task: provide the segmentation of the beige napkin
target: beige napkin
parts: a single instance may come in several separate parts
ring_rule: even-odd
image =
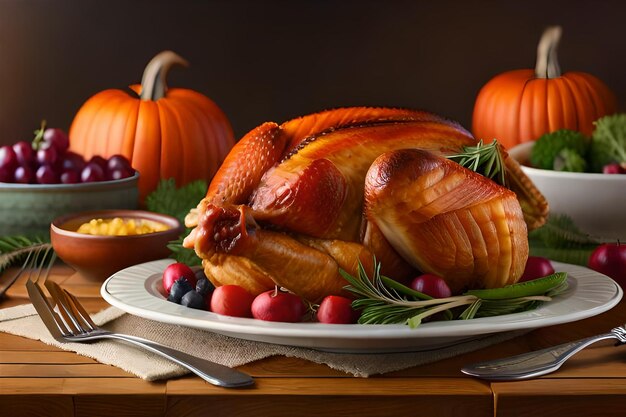
[[[256,342],[233,338],[206,331],[152,321],[128,314],[113,306],[93,315],[94,322],[112,331],[143,337],[199,357],[233,367],[276,355],[300,358],[327,365],[332,368],[361,377],[390,372],[440,360],[486,347],[521,335],[526,331],[499,333],[448,347],[429,351],[405,353],[359,354],[330,353],[309,349]],[[60,343],[53,339],[31,305],[28,304],[0,310],[0,331],[38,340],[94,359],[102,363],[116,366],[147,380],[167,379],[187,374],[187,370],[159,356],[122,342],[105,340],[94,343]]]

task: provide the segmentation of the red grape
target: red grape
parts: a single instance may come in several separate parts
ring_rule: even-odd
[[[107,162],[107,170],[109,171],[120,170],[133,171],[130,162],[123,155],[117,154],[110,157]]]
[[[122,155],[117,154],[110,157],[107,162],[106,176],[108,180],[117,180],[130,177],[134,175],[134,171],[129,161]]]
[[[64,153],[69,147],[69,139],[67,135],[63,130],[56,128],[47,128],[43,134],[43,143],[55,148],[59,153]]]
[[[89,162],[84,168],[81,173],[81,182],[96,182],[103,181],[105,177],[104,172],[100,165],[94,162]]]
[[[79,183],[80,181],[80,176],[78,172],[79,171],[71,170],[64,170],[60,176],[60,182],[64,184],[72,184]]]
[[[1,168],[0,166],[0,182],[7,183],[12,183],[14,179],[13,172],[7,167],[2,166]]]
[[[451,290],[443,278],[433,274],[424,274],[417,277],[411,282],[410,287],[414,290],[425,294],[435,298],[446,298],[451,296]]]
[[[71,170],[76,171],[80,173],[86,165],[84,158],[80,155],[73,152],[69,151],[61,156],[61,160],[60,167],[63,170]]]
[[[32,145],[28,142],[24,141],[20,141],[15,143],[12,147],[16,155],[18,162],[22,165],[32,165],[35,161],[35,154],[33,150]]]
[[[0,148],[0,167],[3,167],[13,171],[18,164],[18,160],[15,152],[11,146],[6,145],[1,147]]]
[[[58,158],[58,152],[55,147],[49,146],[44,146],[39,149],[36,154],[36,158],[37,162],[40,166],[47,165],[54,165]]]
[[[32,143],[25,141],[19,141],[11,146],[0,146],[0,182],[13,182],[27,184],[37,183],[42,184],[53,184],[57,183],[72,184],[83,182],[97,182],[109,179],[121,179],[134,175],[134,171],[126,158],[121,155],[114,155],[108,160],[100,156],[93,156],[87,165],[83,156],[69,150],[69,136],[60,128],[45,128],[45,122],[43,128],[37,131],[37,135]]]
[[[11,146],[0,146],[0,182],[6,182],[50,184],[58,183],[69,184],[117,180],[133,176],[135,172],[127,158],[120,154],[114,155],[107,159],[98,155],[92,156],[87,164],[83,156],[75,152],[69,151],[69,137],[64,130],[57,128],[46,128],[44,121],[42,127],[36,131],[36,136],[32,142],[19,141]]]
[[[106,174],[107,166],[107,161],[102,156],[96,155],[91,158],[88,162],[88,164],[94,164],[98,165],[101,169],[104,175],[105,172]]]
[[[107,171],[106,179],[109,180],[117,180],[130,177],[134,174],[134,171],[131,171],[123,169],[114,169],[116,170]]]
[[[317,318],[319,322],[329,324],[349,324],[356,323],[360,315],[360,313],[352,308],[352,300],[345,297],[333,295],[329,295],[324,298],[320,304],[317,313]]]
[[[58,177],[56,173],[53,168],[49,165],[41,165],[36,172],[36,179],[39,184],[53,184],[58,183]]]
[[[35,174],[32,168],[28,165],[21,165],[16,168],[14,174],[14,181],[17,183],[21,183],[26,184],[33,183],[35,179]]]

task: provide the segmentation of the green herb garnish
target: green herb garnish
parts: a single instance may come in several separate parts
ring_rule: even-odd
[[[0,274],[10,267],[23,263],[29,255],[34,252],[40,252],[51,247],[51,246],[47,239],[39,236],[34,237],[18,236],[7,236],[3,237],[0,237]]]
[[[352,303],[353,308],[361,311],[359,324],[391,324],[406,323],[412,328],[417,327],[425,319],[439,313],[444,313],[444,319],[469,319],[507,314],[534,309],[542,302],[549,301],[567,288],[566,273],[558,273],[536,280],[488,290],[486,298],[468,292],[462,295],[445,298],[436,299],[408,288],[380,274],[380,264],[374,260],[374,273],[370,279],[360,262],[356,278],[341,269],[340,273],[349,284],[344,288],[359,297]]]
[[[146,197],[146,205],[149,210],[155,212],[169,215],[175,217],[182,222],[191,209],[195,207],[202,198],[205,197],[208,186],[206,182],[202,180],[193,181],[186,185],[177,188],[174,178],[161,180],[156,189]]]
[[[171,241],[166,247],[172,251],[171,257],[173,258],[178,262],[183,263],[189,266],[199,266],[202,264],[202,260],[199,258],[194,250],[183,247],[183,242],[184,238],[188,235],[189,229],[182,235],[177,240]]]
[[[578,228],[569,216],[562,214],[551,214],[543,226],[529,233],[530,255],[543,257],[556,261],[586,266],[590,255],[593,251],[601,242],[601,241],[585,233]]]
[[[482,140],[475,146],[464,146],[461,153],[447,156],[447,158],[452,160],[458,163],[462,166],[493,180],[501,185],[506,186],[506,180],[505,175],[504,162],[498,142],[494,139],[492,143],[488,145],[484,145]]]
[[[169,215],[177,218],[180,222],[184,224],[184,219],[191,209],[197,206],[198,202],[206,195],[207,187],[207,183],[202,180],[198,180],[181,187],[177,187],[174,179],[161,180],[158,185],[157,189],[147,196],[146,203],[148,210],[155,212]],[[190,233],[191,229],[187,228],[183,234],[177,240],[169,242],[168,247],[173,253],[171,256],[179,262],[192,266],[201,264],[201,260],[196,254],[194,250],[185,248],[182,245],[184,238]]]

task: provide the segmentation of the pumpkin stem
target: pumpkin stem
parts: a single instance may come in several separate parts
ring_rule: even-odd
[[[167,91],[167,87],[166,78],[169,71],[172,66],[177,64],[185,67],[189,65],[187,61],[172,51],[163,51],[155,56],[147,65],[144,71],[141,84],[142,87],[140,97],[143,100],[150,100],[154,101],[164,97]]]
[[[561,72],[557,57],[557,48],[561,36],[562,30],[560,26],[551,26],[544,31],[538,45],[537,52],[537,60],[535,70],[535,74],[537,78],[556,78],[561,76]]]

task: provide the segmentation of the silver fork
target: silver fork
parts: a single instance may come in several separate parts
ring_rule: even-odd
[[[77,298],[54,282],[46,279],[55,256],[51,255],[52,259],[44,270],[44,263],[48,256],[46,252],[38,263],[37,256],[33,256],[33,261],[27,262],[29,269],[29,278],[26,285],[30,300],[47,328],[55,339],[61,342],[86,342],[101,339],[112,339],[121,340],[143,348],[168,359],[184,367],[208,382],[212,384],[224,387],[240,387],[252,385],[254,381],[251,376],[223,365],[208,361],[139,337],[111,332],[97,326],[79,302]],[[50,294],[53,304],[50,303],[39,283],[43,281]]]
[[[617,345],[626,343],[626,326],[613,328],[610,332],[547,348],[506,358],[472,364],[460,369],[465,374],[485,379],[501,381],[527,379],[547,374],[560,368],[568,359],[581,350],[598,341],[610,339],[618,339]]]

